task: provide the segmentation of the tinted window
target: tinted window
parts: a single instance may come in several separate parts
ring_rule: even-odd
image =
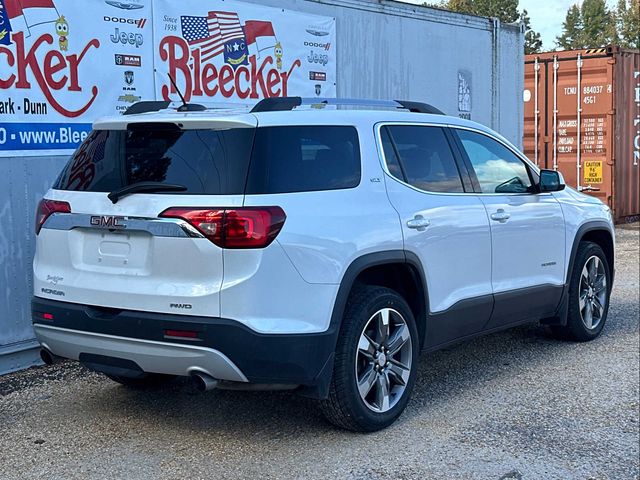
[[[384,127],[382,131],[382,141],[389,172],[396,177],[422,190],[436,192],[464,192],[463,186],[457,166],[443,129],[436,127],[410,126],[397,125]]]
[[[484,135],[466,130],[456,130],[476,174],[482,193],[525,193],[531,191],[532,184],[526,167],[523,161],[502,144]]]
[[[360,183],[360,155],[357,132],[354,127],[340,126],[280,126],[259,128],[256,134],[247,187],[247,194],[278,193],[352,188]]]
[[[109,192],[134,183],[148,181],[179,184],[187,187],[186,193],[197,194],[242,194],[244,189],[255,129],[243,128],[217,131],[211,130],[182,130],[173,124],[131,124],[127,130],[97,130],[92,132],[74,154],[60,176],[54,188],[68,190],[80,190],[100,192]]]

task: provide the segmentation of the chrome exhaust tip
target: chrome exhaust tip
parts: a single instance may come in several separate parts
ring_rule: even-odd
[[[57,359],[57,357],[48,350],[44,348],[43,347],[40,351],[40,356],[43,362],[47,365],[51,365],[55,363]]]
[[[193,381],[195,386],[198,391],[203,392],[209,391],[217,387],[218,383],[218,380],[209,375],[204,373],[199,372],[192,374]]]

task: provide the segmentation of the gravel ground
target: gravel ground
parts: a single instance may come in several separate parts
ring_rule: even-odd
[[[601,338],[588,344],[563,343],[550,338],[543,327],[529,326],[481,338],[422,358],[417,385],[407,411],[396,424],[382,432],[364,435],[336,430],[324,421],[311,401],[286,393],[257,393],[218,391],[198,395],[187,382],[178,382],[162,391],[131,391],[69,362],[50,367],[39,367],[0,378],[0,479],[121,479],[242,478],[453,479],[635,479],[639,477],[639,233],[637,224],[618,229],[617,276],[607,325]]]

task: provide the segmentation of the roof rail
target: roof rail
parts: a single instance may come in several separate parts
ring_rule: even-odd
[[[281,111],[288,111],[300,106],[322,107],[327,106],[359,106],[383,108],[389,108],[406,109],[412,112],[444,115],[443,112],[429,104],[418,102],[394,100],[376,100],[360,99],[338,98],[324,98],[320,99],[316,98],[290,97],[274,97],[264,99],[257,103],[250,113]]]

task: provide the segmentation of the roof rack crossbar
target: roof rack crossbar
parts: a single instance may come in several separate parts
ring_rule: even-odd
[[[150,112],[162,110],[168,108],[171,102],[167,101],[139,101],[128,107],[124,114],[125,115],[130,115]]]
[[[141,114],[142,113],[155,112],[169,108],[172,102],[170,101],[139,101],[128,107],[124,114],[125,115]],[[180,105],[176,110],[181,113],[186,112],[203,111],[208,108],[200,104],[188,103]]]
[[[292,97],[275,97],[264,99],[257,103],[250,113],[281,111],[288,111],[300,106],[356,106],[384,108],[391,108],[406,109],[412,112],[444,115],[444,113],[431,105],[424,103],[408,101],[390,100],[357,99],[345,98],[314,98]]]

